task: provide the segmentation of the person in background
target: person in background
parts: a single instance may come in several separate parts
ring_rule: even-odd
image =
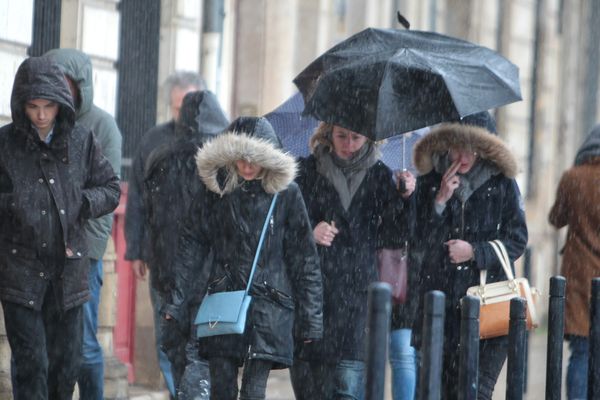
[[[145,163],[142,193],[147,217],[146,224],[149,245],[146,262],[151,271],[157,271],[156,281],[160,282],[159,295],[164,302],[168,297],[168,291],[173,288],[175,278],[173,267],[177,252],[180,232],[187,218],[188,210],[200,191],[201,180],[198,180],[195,156],[205,141],[212,138],[226,129],[229,123],[214,94],[209,91],[194,91],[185,95],[178,118],[175,124],[174,141],[157,147],[149,154]],[[180,392],[180,385],[186,364],[186,345],[190,340],[190,329],[174,330],[160,327],[160,335],[155,338],[171,362],[173,379],[176,392]],[[190,302],[190,313],[201,302],[201,297]],[[192,315],[184,315],[181,327],[190,326],[189,320]],[[160,324],[164,322],[162,318],[154,322]],[[192,281],[197,282],[200,278],[194,277]],[[197,260],[201,265],[203,260]]]
[[[471,286],[479,285],[480,270],[487,270],[487,283],[502,281],[507,278],[496,255],[488,241],[499,240],[504,244],[512,263],[524,253],[528,238],[523,201],[514,178],[517,172],[516,160],[505,144],[488,129],[490,116],[487,112],[481,117],[465,118],[459,123],[440,124],[414,146],[414,164],[419,172],[414,198],[415,204],[414,234],[411,238],[409,257],[419,265],[419,311],[413,327],[413,343],[420,348],[424,294],[433,290],[444,291],[446,298],[444,337],[444,355],[442,373],[442,399],[457,399],[457,387],[460,329],[460,300]],[[478,400],[490,400],[498,377],[507,356],[508,338],[504,336],[480,341]]]
[[[171,362],[160,346],[160,339],[162,335],[159,312],[164,303],[169,286],[161,269],[161,265],[148,265],[149,253],[151,249],[149,239],[148,222],[150,217],[144,201],[144,181],[145,167],[151,153],[162,146],[168,146],[176,141],[175,127],[180,111],[183,99],[186,94],[193,91],[204,90],[206,85],[201,77],[197,73],[184,71],[176,71],[166,79],[164,86],[164,92],[168,98],[172,119],[166,123],[160,124],[146,132],[142,138],[137,152],[134,157],[131,175],[129,182],[125,221],[125,234],[127,246],[125,255],[125,259],[131,261],[131,265],[135,275],[138,279],[145,280],[149,270],[150,280],[150,298],[154,312],[156,347],[159,365],[169,391],[172,397],[177,396],[173,379]]]
[[[14,361],[13,380],[17,400],[45,399],[71,399],[80,370],[83,330],[83,305],[90,297],[88,278],[90,266],[87,253],[89,237],[85,229],[88,220],[98,218],[113,211],[119,203],[120,190],[118,177],[103,154],[90,129],[75,123],[76,112],[67,80],[58,66],[49,57],[30,57],[20,65],[15,78],[11,98],[12,123],[0,129],[0,244],[0,293],[7,336]]]
[[[577,152],[574,165],[562,175],[557,191],[556,198],[549,215],[549,222],[557,229],[568,226],[566,243],[562,251],[563,258],[561,274],[567,279],[565,311],[565,337],[569,344],[571,354],[568,365],[566,382],[567,396],[569,400],[586,399],[588,395],[587,387],[588,382],[590,293],[592,279],[600,275],[600,125],[596,125]]]
[[[293,366],[290,371],[296,399],[332,399],[336,398],[364,399],[367,293],[369,284],[378,280],[376,250],[378,246],[387,247],[387,243],[402,243],[407,240],[401,218],[403,214],[403,203],[390,169],[380,161],[379,145],[363,135],[333,124],[321,123],[311,139],[312,155],[300,161],[300,170],[297,180],[307,207],[313,234],[320,257],[324,298],[323,316],[324,324],[323,339],[309,343],[298,342]],[[414,187],[414,177],[409,172],[401,177],[407,181],[403,197],[409,197]]]
[[[211,252],[214,260],[207,268],[209,279],[203,279],[201,294],[245,289],[266,218],[275,195],[277,195],[249,292],[252,297],[244,333],[206,337],[199,339],[200,355],[210,362],[211,399],[234,400],[238,398],[238,368],[243,365],[242,383],[239,398],[243,400],[264,400],[268,376],[271,370],[291,367],[293,359],[294,338],[305,343],[322,337],[322,285],[317,254],[306,209],[300,191],[294,181],[297,166],[294,159],[280,148],[279,141],[269,122],[263,117],[240,117],[231,124],[227,132],[206,143],[197,156],[198,172],[206,190],[193,203],[186,227],[180,240],[175,266],[177,274],[176,286],[171,295],[172,303],[165,307],[165,318],[181,321],[181,311],[185,312],[185,299],[189,297],[190,279],[200,260],[205,260]]]
[[[112,230],[113,214],[111,213],[97,219],[89,220],[86,226],[86,232],[88,239],[88,254],[90,263],[89,282],[91,299],[83,306],[84,322],[83,347],[82,352],[83,358],[78,382],[80,397],[87,400],[103,400],[104,374],[103,351],[96,337],[98,326],[98,310],[103,279],[103,271],[102,262],[108,239]],[[86,54],[76,49],[54,49],[45,54],[55,62],[66,76],[73,99],[76,113],[76,122],[92,131],[104,155],[108,160],[116,174],[120,175],[121,161],[121,147],[122,139],[121,134],[113,117],[93,103],[93,79],[91,58]]]

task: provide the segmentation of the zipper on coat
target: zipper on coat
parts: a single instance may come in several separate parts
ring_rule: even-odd
[[[464,219],[465,213],[465,207],[466,201],[462,202],[461,203],[461,234],[460,239],[463,240],[464,240],[465,236],[464,233],[465,217]]]

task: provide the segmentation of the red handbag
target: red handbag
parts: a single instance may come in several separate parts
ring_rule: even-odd
[[[395,304],[402,304],[406,301],[407,295],[407,284],[408,280],[407,261],[407,253],[406,248],[394,249],[388,249],[385,248],[377,250],[377,256],[379,279],[381,282],[385,282],[391,285],[392,302]]]

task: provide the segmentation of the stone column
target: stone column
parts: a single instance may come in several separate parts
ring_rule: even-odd
[[[12,399],[12,391],[10,369],[11,352],[7,338],[3,316],[3,311],[0,305],[0,377],[0,398],[9,400]]]
[[[114,400],[128,399],[128,372],[126,366],[117,359],[114,354],[113,337],[113,332],[116,322],[117,292],[117,276],[115,266],[116,254],[112,238],[110,236],[105,254],[103,258],[103,284],[101,292],[101,296],[98,319],[98,330],[97,337],[103,349],[104,355],[104,369],[105,373],[104,386],[104,398]]]

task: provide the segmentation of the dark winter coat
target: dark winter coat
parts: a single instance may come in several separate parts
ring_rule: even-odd
[[[392,240],[392,237],[381,237],[380,222],[385,220],[393,229],[382,235],[388,236],[401,233],[403,226],[396,220],[402,209],[402,202],[395,187],[390,169],[380,161],[368,168],[365,177],[354,195],[347,211],[343,207],[338,194],[332,183],[317,171],[317,159],[312,155],[302,160],[297,182],[302,192],[308,211],[312,228],[322,221],[333,222],[339,231],[330,247],[317,246],[319,254],[323,279],[324,307],[324,325],[323,340],[308,344],[298,343],[297,356],[302,359],[336,362],[342,359],[353,360],[364,360],[366,341],[367,293],[369,284],[378,280],[376,249],[379,243]],[[403,239],[396,237],[394,242],[401,243]]]
[[[121,163],[121,151],[122,137],[115,120],[110,114],[93,104],[93,83],[92,64],[89,56],[79,50],[71,49],[55,49],[46,53],[77,86],[79,94],[79,104],[76,104],[76,119],[77,123],[91,130],[99,144],[104,156],[108,159],[116,174],[120,175]],[[113,215],[111,213],[96,219],[89,220],[86,226],[86,231],[88,239],[88,256],[94,260],[102,259],[105,251],[108,238],[112,230]]]
[[[319,339],[322,335],[322,288],[317,256],[310,226],[300,191],[293,181],[296,170],[295,160],[273,146],[276,140],[271,126],[265,127],[266,120],[259,119],[259,126],[252,128],[241,124],[243,132],[252,132],[252,137],[240,132],[226,133],[207,143],[198,153],[197,160],[199,173],[209,192],[203,196],[204,201],[194,202],[188,225],[180,242],[180,256],[176,259],[177,289],[172,293],[173,304],[164,310],[177,318],[186,297],[185,288],[195,260],[205,259],[212,250],[214,259],[207,283],[209,292],[243,290],[246,285],[263,225],[274,193],[279,193],[260,256],[250,292],[253,297],[244,334],[216,336],[200,340],[200,354],[205,358],[220,357],[236,358],[241,363],[244,358],[271,360],[275,368],[288,367],[293,361],[293,339]],[[242,159],[260,165],[264,173],[261,179],[248,182],[238,179],[235,162]]]
[[[226,129],[228,122],[214,94],[208,91],[188,93],[184,99],[180,114],[180,119],[176,124],[172,139],[154,148],[145,159],[142,195],[149,244],[145,259],[149,266],[153,286],[163,293],[168,293],[173,287],[174,275],[172,268],[177,249],[179,233],[187,216],[188,210],[201,185],[197,175],[195,156],[203,141]]]
[[[555,202],[550,212],[549,219],[550,223],[558,229],[568,225],[568,231],[563,252],[561,273],[567,280],[565,307],[565,334],[588,337],[590,328],[590,304],[591,282],[593,278],[600,276],[600,126],[596,126],[579,150],[573,167],[566,171],[561,178],[557,191]]]
[[[144,167],[150,153],[156,148],[164,145],[166,146],[175,141],[175,120],[158,125],[146,132],[139,143],[139,147],[132,163],[131,174],[128,183],[127,200],[125,220],[126,251],[125,256],[125,260],[147,260],[147,253],[150,247],[148,234],[147,219],[147,211],[144,204],[143,195]]]
[[[528,236],[522,199],[514,177],[516,173],[516,163],[513,156],[500,139],[479,127],[454,124],[446,124],[433,131],[416,145],[414,151],[415,166],[422,175],[418,177],[416,190],[414,194],[416,205],[415,235],[413,239],[411,257],[420,264],[420,308],[413,332],[414,343],[419,345],[422,320],[422,302],[424,294],[432,290],[442,290],[446,296],[445,336],[447,345],[457,346],[460,332],[460,301],[469,287],[479,285],[480,270],[486,269],[488,283],[507,279],[499,261],[488,241],[499,239],[505,244],[511,263],[522,255],[526,247]],[[499,172],[480,185],[463,204],[455,195],[451,197],[441,215],[435,210],[434,203],[443,173],[434,170],[432,158],[434,154],[445,155],[450,147],[469,149],[477,153],[479,161],[486,160],[497,168]],[[474,251],[474,259],[459,265],[451,264],[444,242],[452,239],[461,239],[470,243]]]
[[[0,129],[0,209],[2,213],[0,235],[0,296],[3,301],[10,301],[39,310],[50,281],[56,287],[61,307],[67,309],[84,303],[89,296],[88,281],[87,243],[84,227],[88,218],[96,218],[111,212],[117,206],[120,192],[118,179],[109,163],[103,155],[90,130],[75,124],[75,113],[67,82],[58,66],[45,57],[32,57],[23,62],[16,74],[11,100],[12,123]],[[38,98],[54,101],[60,106],[53,132],[53,138],[49,145],[42,142],[25,113],[25,102]]]

